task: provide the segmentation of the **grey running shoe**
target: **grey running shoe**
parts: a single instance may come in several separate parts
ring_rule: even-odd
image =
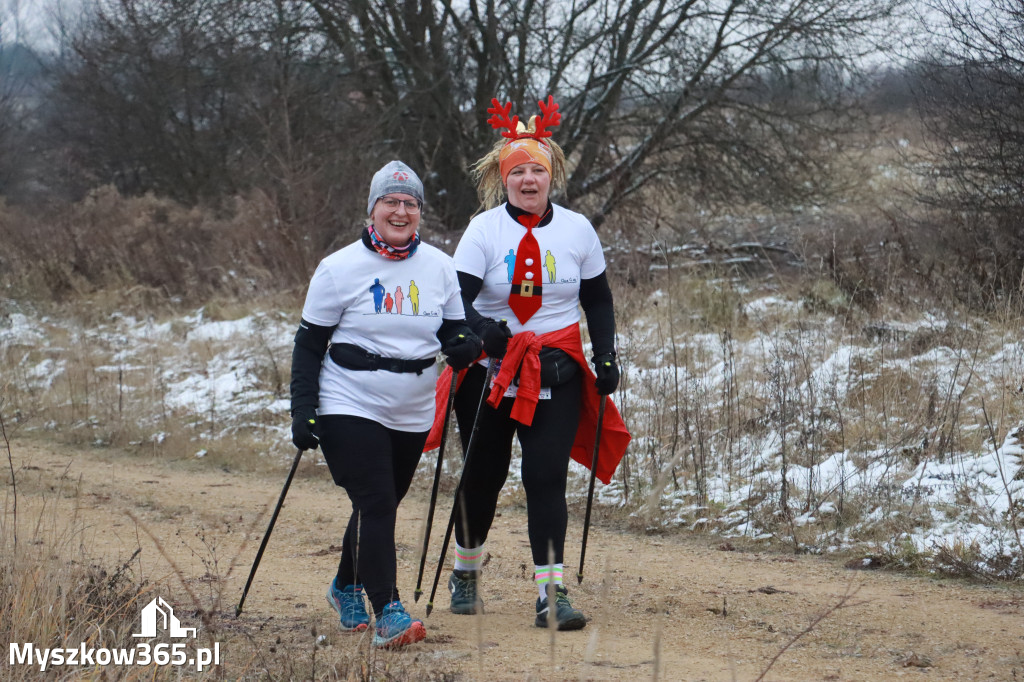
[[[448,582],[448,588],[451,594],[451,602],[450,609],[452,613],[467,615],[483,612],[483,605],[478,595],[477,586],[478,571],[461,571],[457,573],[453,571]]]
[[[573,630],[582,629],[586,624],[586,619],[583,613],[573,607],[567,595],[567,589],[560,585],[556,587],[555,600],[555,613],[558,630]],[[535,626],[540,627],[548,627],[548,616],[550,612],[548,599],[542,600],[538,598],[536,605],[536,615]]]

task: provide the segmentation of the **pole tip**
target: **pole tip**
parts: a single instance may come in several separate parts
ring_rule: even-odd
[[[582,572],[578,573],[577,574],[577,585],[581,584],[583,580],[583,576]]]
[[[429,601],[426,605],[425,613],[426,611],[426,616],[429,617],[433,609],[433,603]]]
[[[419,599],[422,595],[423,591],[422,589],[418,589],[414,591],[414,602],[418,602]]]
[[[240,614],[242,609],[240,605],[237,607],[236,608],[235,612],[235,616],[236,620],[238,618]]]

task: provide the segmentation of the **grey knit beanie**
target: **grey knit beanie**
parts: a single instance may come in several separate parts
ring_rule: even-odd
[[[375,173],[371,181],[366,214],[370,215],[377,200],[383,196],[393,193],[402,193],[414,196],[422,206],[424,202],[423,187],[421,180],[413,170],[401,161],[393,160]]]

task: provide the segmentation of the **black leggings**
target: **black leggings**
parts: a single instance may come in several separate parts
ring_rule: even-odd
[[[497,409],[483,403],[477,432],[463,478],[461,498],[465,511],[456,517],[456,541],[464,548],[480,547],[486,539],[496,511],[497,501],[509,471],[513,433],[517,435],[522,451],[522,479],[527,498],[528,532],[534,563],[541,566],[549,563],[549,546],[554,552],[554,563],[563,563],[567,516],[565,493],[568,464],[579,421],[582,379],[579,373],[573,379],[552,389],[552,398],[538,401],[531,426],[524,426],[509,417],[514,398],[503,398]],[[455,400],[455,408],[464,450],[469,439],[486,372],[482,366],[475,365],[468,370]]]
[[[375,613],[379,615],[387,603],[398,599],[395,530],[397,507],[409,489],[428,433],[397,431],[366,418],[343,415],[323,415],[318,418],[318,431],[321,447],[335,483],[345,489],[351,501],[352,511],[344,536],[336,583],[339,588],[362,583]]]

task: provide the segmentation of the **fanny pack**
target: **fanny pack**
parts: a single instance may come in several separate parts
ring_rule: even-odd
[[[398,373],[413,373],[420,374],[435,363],[435,358],[414,359],[410,360],[390,358],[371,353],[353,344],[343,343],[330,345],[329,354],[334,362],[344,368],[359,371],[372,371],[383,370]]]
[[[579,364],[566,352],[558,348],[544,347],[537,353],[541,364],[540,380],[542,387],[554,387],[565,383],[576,376],[579,372]]]

